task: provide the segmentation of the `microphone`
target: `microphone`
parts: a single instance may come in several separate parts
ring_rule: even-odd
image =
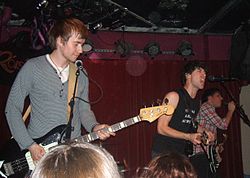
[[[233,81],[238,81],[239,79],[231,77],[217,76],[208,76],[208,81],[213,82],[218,82]]]
[[[222,101],[222,105],[224,106],[228,106],[228,102],[224,101]]]
[[[80,70],[82,70],[83,69],[83,65],[81,64],[83,64],[81,60],[76,60],[75,62],[75,66]]]

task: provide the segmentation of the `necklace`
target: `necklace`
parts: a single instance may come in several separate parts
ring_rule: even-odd
[[[57,72],[59,76],[62,76],[62,72],[69,66],[67,65],[63,67],[58,67],[53,60],[51,60],[54,65],[56,68]]]

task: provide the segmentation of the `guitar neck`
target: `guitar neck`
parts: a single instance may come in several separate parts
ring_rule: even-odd
[[[140,117],[138,116],[136,116],[134,117],[121,122],[115,124],[110,126],[110,127],[102,129],[102,131],[109,132],[116,132],[122,129],[135,124],[141,121],[142,121]],[[91,133],[81,136],[73,140],[77,141],[90,142],[91,142],[95,140],[99,139],[99,137],[97,133],[95,132],[91,132]]]

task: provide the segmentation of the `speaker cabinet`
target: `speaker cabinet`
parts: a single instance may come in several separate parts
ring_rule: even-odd
[[[231,49],[230,64],[230,73],[232,77],[235,77],[243,80],[247,80],[250,81],[250,24],[245,24],[238,28],[235,33],[232,37]]]

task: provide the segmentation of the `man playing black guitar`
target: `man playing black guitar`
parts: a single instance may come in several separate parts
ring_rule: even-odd
[[[5,112],[9,127],[14,138],[18,144],[18,150],[22,150],[29,149],[33,161],[38,161],[45,153],[44,149],[39,143],[40,138],[47,139],[41,136],[46,136],[53,129],[63,130],[64,128],[59,126],[68,123],[69,88],[76,83],[69,83],[72,65],[83,51],[82,47],[87,36],[87,29],[81,20],[70,18],[57,21],[49,32],[49,44],[52,50],[50,54],[44,55],[28,60],[21,69],[18,74],[11,89],[7,102]],[[103,140],[115,134],[112,132],[104,132],[102,129],[109,126],[105,124],[99,124],[96,119],[90,107],[88,96],[89,87],[87,75],[85,70],[78,68],[78,82],[76,95],[77,99],[73,97],[74,103],[73,114],[70,114],[72,120],[70,129],[71,135],[71,139],[80,136],[81,132],[81,124],[88,132],[97,131],[99,138]],[[31,110],[30,119],[27,129],[22,118],[22,114],[25,98],[28,96],[30,100]],[[16,177],[22,177],[20,175]]]
[[[202,128],[211,131],[217,138],[217,128],[224,130],[228,128],[229,123],[230,123],[235,109],[235,105],[233,101],[229,102],[227,106],[228,110],[226,115],[223,119],[217,114],[215,109],[221,107],[223,98],[219,89],[215,88],[211,88],[206,90],[205,90],[202,96],[202,104],[196,120]],[[217,160],[218,154],[216,148],[217,144],[215,141],[214,145],[209,146],[203,145],[203,149],[201,145],[196,145],[195,148],[195,155],[199,155],[203,154],[207,159],[200,160],[200,161],[196,163],[201,167],[209,167],[210,171],[214,172],[214,176],[216,173],[216,168],[218,168],[220,160]]]

